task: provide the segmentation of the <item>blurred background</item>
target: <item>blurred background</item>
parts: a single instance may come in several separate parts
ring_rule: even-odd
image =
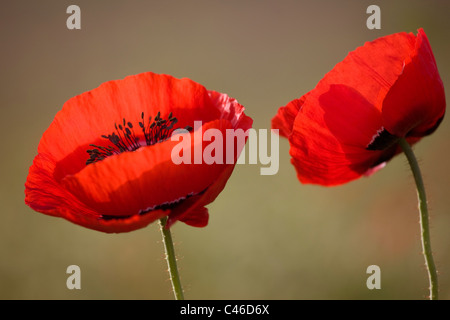
[[[17,0],[0,3],[0,144],[2,148],[0,195],[0,299],[173,299],[158,224],[125,234],[104,234],[35,212],[24,204],[24,184],[41,136],[65,101],[104,82],[147,71],[191,78],[209,89],[227,93],[245,106],[257,129],[268,128],[278,108],[314,88],[323,75],[355,48],[378,37],[402,31],[415,32],[422,26],[428,35],[448,97],[450,85],[449,1],[375,1],[381,8],[381,30],[368,30],[366,8],[375,2],[359,0],[273,1],[257,0],[157,1]],[[428,294],[427,276],[421,251],[415,186],[405,158],[401,155],[392,160],[387,167],[370,178],[364,178],[339,187],[329,188],[300,184],[290,163],[288,140],[280,139],[280,171],[274,176],[260,176],[260,165],[238,165],[223,192],[209,207],[210,225],[199,230],[177,222],[172,230],[176,245],[182,282],[188,299],[425,299]],[[439,272],[441,299],[450,299],[450,215],[449,120],[445,118],[439,129],[414,148],[421,162],[430,203],[432,245]],[[66,9],[71,3],[81,7],[81,30],[68,30]],[[68,290],[66,268],[73,263],[81,268],[81,290]],[[381,290],[368,290],[366,268],[374,264],[381,268]]]

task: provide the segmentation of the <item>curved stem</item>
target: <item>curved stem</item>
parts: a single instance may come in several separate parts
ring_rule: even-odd
[[[400,138],[399,144],[403,150],[409,162],[416,184],[419,203],[421,233],[422,247],[429,278],[430,288],[430,300],[438,300],[438,282],[437,273],[431,250],[429,224],[429,217],[425,189],[422,177],[418,163],[409,143],[404,138]]]
[[[169,228],[165,228],[167,221],[167,217],[163,217],[165,218],[160,219],[160,229],[162,234],[168,268],[176,301],[177,300],[184,300],[183,290],[182,288],[180,279],[178,271],[174,248],[171,233]]]

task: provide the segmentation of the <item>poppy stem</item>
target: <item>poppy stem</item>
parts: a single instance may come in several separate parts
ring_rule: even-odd
[[[429,221],[429,217],[425,189],[420,169],[416,158],[409,143],[403,138],[400,138],[399,143],[408,160],[416,183],[419,205],[420,217],[421,235],[422,247],[429,278],[430,288],[430,300],[438,300],[438,282],[437,273],[432,253],[430,241]]]
[[[165,228],[167,221],[167,216],[159,220],[160,224],[160,229],[162,234],[165,251],[167,263],[173,290],[176,300],[184,300],[184,296],[179,275],[172,238],[171,233],[169,228]]]

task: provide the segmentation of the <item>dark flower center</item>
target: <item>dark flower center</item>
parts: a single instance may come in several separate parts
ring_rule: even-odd
[[[144,112],[142,112],[141,117],[142,121],[138,122],[145,139],[145,144],[141,143],[140,139],[135,133],[133,124],[124,118],[121,124],[115,124],[115,131],[108,135],[101,135],[102,138],[109,140],[112,144],[106,147],[93,144],[89,145],[95,149],[86,150],[90,158],[86,161],[86,165],[103,160],[109,156],[122,153],[123,152],[134,151],[145,145],[150,146],[169,139],[175,129],[174,126],[178,121],[171,113],[168,115],[168,119],[162,119],[159,111],[153,120],[151,116],[148,119],[148,123],[145,123]],[[191,131],[191,127],[188,126],[184,129]]]
[[[400,138],[396,136],[387,131],[384,127],[379,131],[378,131],[376,136],[374,136],[372,140],[366,148],[366,150],[373,150],[371,151],[380,150],[385,150],[397,143],[399,139]]]

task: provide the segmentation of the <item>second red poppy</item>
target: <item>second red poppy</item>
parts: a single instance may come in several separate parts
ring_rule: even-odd
[[[298,179],[303,183],[310,183],[328,186],[343,184],[376,171],[401,150],[397,144],[398,138],[405,138],[411,144],[432,133],[439,125],[444,115],[446,107],[444,88],[428,38],[423,30],[419,28],[417,37],[411,33],[399,33],[383,37],[367,43],[350,53],[323,78],[312,91],[280,108],[277,114],[272,120],[272,128],[279,129],[281,135],[289,139],[291,160],[297,172]]]

